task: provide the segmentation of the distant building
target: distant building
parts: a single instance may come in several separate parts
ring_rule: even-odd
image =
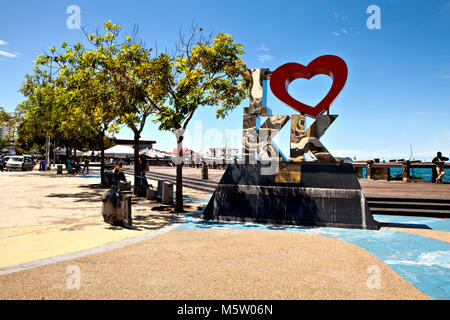
[[[0,138],[3,139],[9,138],[10,142],[10,146],[6,149],[1,150],[2,153],[9,153],[10,155],[14,155],[16,154],[15,143],[15,128],[4,124],[0,124]]]
[[[0,128],[0,138],[5,138],[9,137],[13,139],[14,135],[14,128],[5,125],[1,125]]]

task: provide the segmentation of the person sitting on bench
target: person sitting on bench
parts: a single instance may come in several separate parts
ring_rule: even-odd
[[[123,172],[122,171],[123,162],[119,162],[115,167],[112,172],[113,172],[114,176],[114,185],[117,186],[119,181],[126,181],[126,178]]]

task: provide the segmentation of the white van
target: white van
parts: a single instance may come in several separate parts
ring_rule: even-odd
[[[34,166],[31,156],[11,156],[6,164],[5,170],[9,171],[16,170],[26,171],[24,170],[33,170]]]

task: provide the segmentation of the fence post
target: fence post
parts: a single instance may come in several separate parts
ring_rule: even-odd
[[[385,169],[384,167],[383,174],[383,179],[387,181],[390,181],[390,167],[386,167]]]
[[[410,161],[408,160],[404,160],[402,164],[402,172],[403,182],[409,182],[410,180]]]
[[[372,170],[372,166],[374,162],[373,160],[368,160],[367,163],[367,171],[366,176],[367,174],[367,179],[373,179]]]

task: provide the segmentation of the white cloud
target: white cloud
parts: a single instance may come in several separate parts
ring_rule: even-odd
[[[257,59],[259,62],[263,62],[272,61],[274,57],[269,54],[265,54],[263,55],[259,55],[258,54]]]
[[[6,57],[9,58],[14,58],[18,56],[20,54],[8,52],[3,50],[0,50],[0,56]],[[6,41],[2,40],[0,40],[0,46],[3,46],[9,44]],[[0,61],[2,61],[5,59],[1,59]]]
[[[336,32],[332,32],[332,34],[336,36],[340,36],[340,33]]]
[[[263,44],[262,43],[258,49],[259,51],[268,52],[271,50],[269,49]]]
[[[257,50],[262,54],[258,54],[257,56],[257,60],[260,62],[266,62],[271,61],[275,58],[271,55],[270,54],[270,49],[268,48],[263,44],[262,43],[258,49]]]
[[[14,58],[18,56],[18,54],[12,53],[2,50],[0,50],[0,56],[2,56],[10,58]]]
[[[342,30],[343,33],[348,33],[348,32],[344,27]]]
[[[333,12],[335,19],[347,20],[348,18],[349,17],[341,16],[335,11]]]

